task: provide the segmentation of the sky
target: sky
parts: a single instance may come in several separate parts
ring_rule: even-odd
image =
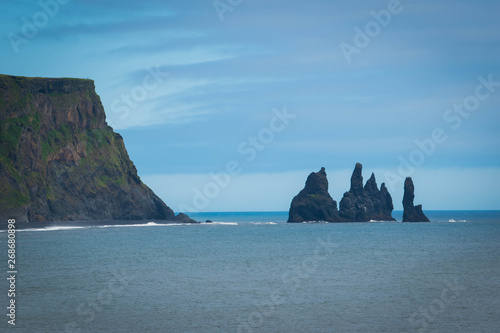
[[[416,203],[422,203],[424,210],[455,209],[500,209],[500,26],[498,1],[430,0],[351,1],[321,0],[219,0],[122,1],[98,0],[0,1],[0,74],[27,76],[91,78],[106,110],[108,124],[123,136],[127,150],[143,181],[176,211],[287,211],[292,199],[303,187],[308,174],[326,167],[332,196],[337,202],[349,188],[349,179],[356,162],[362,163],[365,181],[374,171],[379,186],[384,181],[393,197],[395,209],[402,209],[403,179],[411,175],[416,187]]]

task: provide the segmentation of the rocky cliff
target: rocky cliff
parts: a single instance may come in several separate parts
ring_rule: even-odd
[[[404,191],[403,202],[402,200],[404,210],[403,215],[403,222],[431,222],[422,211],[422,205],[414,206],[414,185],[411,177],[406,177],[404,185]]]
[[[340,208],[339,213],[340,218],[345,221],[356,222],[364,222],[373,220],[386,221],[396,221],[392,216],[393,206],[392,198],[383,182],[379,191],[375,177],[373,173],[363,188],[362,165],[357,162],[351,178],[351,186],[349,191],[345,193],[339,205]]]
[[[335,222],[339,221],[337,205],[336,201],[333,200],[328,192],[328,188],[329,186],[325,169],[323,167],[319,172],[310,174],[307,179],[305,186],[292,201],[290,209],[288,222],[292,223],[318,221],[322,221]]]
[[[176,217],[173,211],[140,180],[135,167],[128,155],[121,136],[113,131],[106,123],[104,110],[92,80],[31,78],[0,75],[0,219],[15,218],[19,221],[88,220],[175,220],[192,221],[184,215]]]

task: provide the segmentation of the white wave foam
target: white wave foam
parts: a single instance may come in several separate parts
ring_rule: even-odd
[[[147,222],[149,223],[135,224],[113,225],[100,225],[78,226],[49,226],[41,228],[36,228],[16,229],[16,232],[25,231],[33,231],[37,232],[44,231],[59,231],[80,229],[99,228],[109,228],[132,227],[148,227],[171,226],[181,226],[190,225],[192,224],[179,223],[161,224],[163,223]],[[0,230],[0,232],[7,232],[7,230]]]
[[[301,223],[305,224],[328,224],[331,222],[325,221],[305,221]]]
[[[179,223],[165,224],[160,224],[153,222],[147,222],[149,223],[141,224],[137,224],[117,225],[109,225],[95,226],[98,228],[110,228],[129,227],[142,227],[161,226],[177,226],[186,225],[184,224]]]
[[[467,220],[460,220],[451,219],[447,222],[457,223],[455,222],[467,222]]]
[[[274,222],[253,222],[250,224],[259,225],[275,225],[278,223]]]
[[[209,223],[202,223],[205,225],[238,225],[238,223],[234,222],[213,222]]]
[[[50,227],[40,228],[35,228],[21,229],[17,229],[16,232],[25,231],[62,231],[66,230],[83,229],[88,228],[90,227],[76,226],[72,227],[66,226],[48,226]]]

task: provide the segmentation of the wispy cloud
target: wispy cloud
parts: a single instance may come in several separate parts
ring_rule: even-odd
[[[373,19],[371,12],[387,9],[387,1],[360,0],[355,3],[323,0],[311,2],[282,0],[276,1],[256,0],[240,5],[221,22],[210,1],[153,0],[149,1],[71,0],[15,55],[6,34],[10,32],[22,33],[24,16],[30,21],[41,8],[37,2],[17,1],[0,3],[0,11],[5,14],[0,25],[4,38],[0,39],[0,72],[14,75],[64,77],[88,77],[94,79],[106,110],[109,123],[121,131],[136,165],[150,174],[187,171],[197,174],[208,172],[230,156],[240,141],[258,133],[268,120],[270,110],[286,105],[300,119],[276,140],[247,170],[253,173],[281,172],[299,170],[312,171],[323,165],[335,170],[358,161],[368,165],[390,168],[397,164],[399,155],[407,156],[415,147],[414,140],[428,137],[432,130],[443,125],[443,112],[475,91],[478,76],[491,74],[500,82],[500,24],[497,16],[500,4],[494,1],[445,0],[438,2],[402,1],[404,8],[348,65],[339,47],[342,41],[353,41],[356,26],[362,29]],[[500,164],[498,127],[500,99],[500,90],[485,101],[464,123],[460,130],[448,132],[449,140],[421,167],[492,167]],[[147,96],[141,96],[149,67],[169,74],[153,89],[147,89]],[[168,145],[169,154],[158,158],[150,142],[183,142],[185,146]],[[123,96],[135,93],[134,107],[124,106]],[[203,163],[198,163],[192,156],[202,156]],[[116,113],[117,99],[122,111]],[[177,156],[173,163],[167,156]],[[198,146],[201,137],[205,146]]]

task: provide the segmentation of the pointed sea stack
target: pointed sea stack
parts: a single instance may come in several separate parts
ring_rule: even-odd
[[[363,195],[363,189],[364,191],[363,185],[362,168],[362,164],[360,163],[356,163],[355,168],[351,177],[351,186],[349,192],[357,196]]]
[[[319,172],[310,174],[307,179],[305,187],[292,201],[290,209],[288,223],[294,223],[320,221],[333,222],[338,222],[339,220],[337,205],[336,201],[333,200],[328,192],[328,182],[325,168],[322,168]]]
[[[403,222],[431,222],[425,215],[422,210],[422,205],[414,206],[414,185],[411,177],[406,177],[404,185],[404,196],[402,201],[404,210],[403,215]]]
[[[385,221],[396,221],[392,216],[393,207],[392,198],[383,182],[379,191],[375,177],[373,173],[363,188],[362,165],[357,162],[351,178],[351,187],[349,191],[345,193],[340,203],[340,208],[339,215],[342,221],[351,222],[367,222],[372,220]]]

